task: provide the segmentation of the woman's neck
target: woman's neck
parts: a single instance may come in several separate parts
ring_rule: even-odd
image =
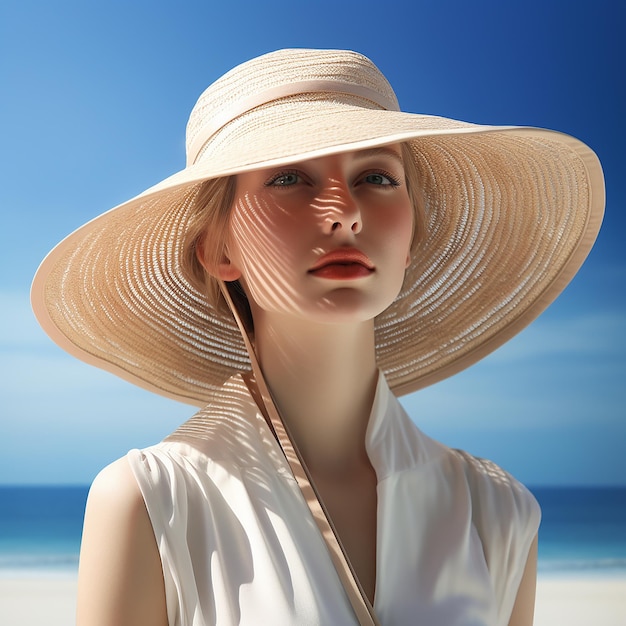
[[[283,419],[310,470],[316,473],[333,473],[339,471],[348,471],[353,467],[368,462],[365,447],[365,435],[375,393],[378,376],[375,354],[374,326],[372,321],[346,325],[320,324],[295,324],[282,319],[265,320],[256,325],[255,347],[264,376]]]

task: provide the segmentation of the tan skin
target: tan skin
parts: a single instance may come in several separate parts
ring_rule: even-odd
[[[388,185],[393,178],[402,180],[402,164],[398,147],[381,152],[341,155],[299,163],[287,172],[252,172],[238,177],[231,236],[219,267],[206,266],[207,271],[224,280],[240,280],[249,298],[255,326],[255,348],[268,384],[302,454],[369,600],[375,601],[377,480],[365,450],[365,436],[377,379],[373,318],[393,301],[408,260],[412,212],[405,187]],[[78,626],[135,626],[168,624],[159,553],[142,497],[127,461],[123,458],[102,471],[92,486],[87,507],[79,571]],[[334,247],[356,247],[366,253],[376,268],[370,277],[347,280],[321,279],[310,271],[322,253]],[[532,626],[536,573],[536,545],[534,541],[509,626]],[[267,223],[272,224],[271,234],[290,245],[275,256],[261,245],[268,237]],[[267,275],[273,276],[272,285],[266,282]],[[200,261],[205,262],[200,245]]]

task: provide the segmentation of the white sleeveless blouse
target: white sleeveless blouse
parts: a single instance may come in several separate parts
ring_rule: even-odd
[[[129,452],[128,458],[142,492],[155,534],[162,562],[170,626],[299,625],[355,626],[356,620],[321,537],[279,447],[240,376],[229,380],[219,397],[159,445]],[[541,511],[532,495],[519,483],[495,465],[441,445],[420,432],[406,414],[381,374],[367,433],[367,449],[378,480],[377,547],[375,611],[382,626],[507,626],[531,543],[538,529]]]

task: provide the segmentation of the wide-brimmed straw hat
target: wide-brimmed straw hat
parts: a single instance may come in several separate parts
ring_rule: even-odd
[[[347,151],[400,142],[408,142],[423,186],[426,230],[407,270],[403,289],[391,307],[375,320],[378,363],[397,395],[413,391],[456,373],[493,351],[537,317],[567,285],[586,257],[600,228],[604,204],[603,174],[598,159],[590,148],[570,136],[542,129],[477,125],[434,116],[400,112],[392,87],[371,61],[355,52],[295,49],[273,52],[240,65],[221,77],[200,96],[187,125],[187,167],[141,194],[89,222],[63,240],[43,261],[33,283],[32,302],[38,321],[55,342],[71,354],[145,388],[190,404],[203,405],[229,376],[251,368],[242,337],[232,317],[195,288],[181,266],[182,248],[190,207],[203,181],[249,170]]]

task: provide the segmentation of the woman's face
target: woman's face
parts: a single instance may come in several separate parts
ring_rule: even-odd
[[[268,314],[293,315],[327,323],[370,320],[390,305],[400,290],[409,260],[414,214],[406,186],[400,146],[391,146],[318,158],[290,165],[258,170],[238,175],[225,262],[221,267],[221,279],[230,280],[239,279],[248,295],[253,313],[259,309]]]

